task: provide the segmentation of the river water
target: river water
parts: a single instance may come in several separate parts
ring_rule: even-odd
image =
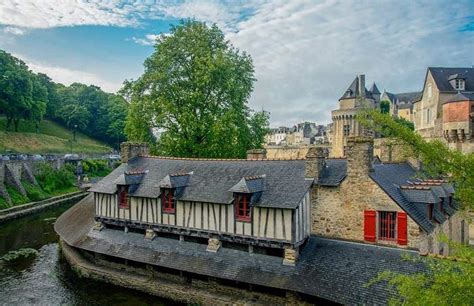
[[[54,231],[53,225],[57,217],[72,205],[68,205],[49,209],[43,212],[6,223],[0,225],[0,257],[9,252],[23,248],[32,248],[39,251],[39,255],[33,260],[21,265],[11,266],[0,266],[0,305],[25,305],[30,304],[53,305],[117,305],[157,305],[174,304],[172,302],[138,292],[107,284],[77,277],[59,253],[58,244],[58,237]]]

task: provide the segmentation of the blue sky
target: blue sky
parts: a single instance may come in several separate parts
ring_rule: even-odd
[[[330,110],[336,108],[338,99],[357,74],[364,73],[369,84],[375,80],[380,90],[403,92],[421,90],[427,66],[456,66],[471,67],[474,63],[474,1],[371,1],[301,0],[281,1],[275,0],[235,1],[95,1],[1,0],[0,5],[0,48],[22,58],[34,71],[48,73],[55,81],[67,84],[75,81],[102,86],[105,91],[113,92],[119,89],[123,80],[136,78],[141,74],[143,61],[153,52],[153,40],[156,34],[168,32],[170,24],[176,24],[180,18],[194,18],[210,23],[217,23],[235,46],[248,52],[254,60],[257,81],[250,102],[254,109],[271,111],[271,126],[294,124],[304,119],[324,123],[330,122]]]

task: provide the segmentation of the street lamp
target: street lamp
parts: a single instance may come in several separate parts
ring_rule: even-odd
[[[73,141],[76,141],[76,134],[77,124],[76,124],[72,127],[74,128],[73,131]]]

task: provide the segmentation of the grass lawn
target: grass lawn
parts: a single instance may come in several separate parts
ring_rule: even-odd
[[[71,141],[72,135],[70,130],[60,125],[48,120],[43,120],[40,125],[39,134],[36,133],[35,127],[33,122],[22,120],[19,127],[19,132],[12,132],[13,127],[10,128],[10,131],[6,131],[6,117],[0,117],[0,152],[4,152],[8,150],[24,153],[71,153]],[[76,137],[77,141],[72,143],[72,152],[77,153],[105,153],[110,152],[111,148],[106,145],[83,134],[77,132]]]

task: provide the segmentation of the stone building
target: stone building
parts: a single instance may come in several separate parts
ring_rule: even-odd
[[[457,117],[457,112],[463,112],[466,103],[458,103],[461,96],[455,97],[459,94],[464,95],[463,101],[469,101],[471,95],[474,91],[474,68],[459,68],[429,67],[427,70],[423,88],[422,95],[414,104],[414,117],[415,131],[427,139],[449,139],[449,135],[446,137],[446,130],[453,135],[451,139],[455,138],[464,143],[460,148],[464,151],[472,151],[472,136],[468,141],[467,137],[472,135],[472,129],[467,131],[466,127],[457,129],[452,128],[452,120]],[[443,107],[446,102],[456,102],[449,106]],[[444,117],[444,110],[454,113],[448,114]],[[443,117],[448,125],[444,128]],[[464,137],[459,137],[462,133],[464,128]],[[462,122],[470,121],[463,118]]]
[[[388,92],[384,90],[380,98],[381,101],[390,101],[390,114],[395,117],[402,118],[408,121],[413,122],[413,103],[420,98],[422,92],[416,92],[398,93],[396,94]]]
[[[443,135],[449,146],[454,149],[457,149],[463,152],[470,153],[474,152],[474,93],[460,93],[443,104]]]
[[[313,190],[311,199],[312,203],[312,233],[320,236],[385,245],[417,249],[421,254],[434,253],[447,255],[449,251],[446,245],[437,241],[438,234],[443,233],[454,241],[468,243],[468,226],[457,210],[457,205],[453,199],[454,189],[445,180],[418,179],[419,172],[409,163],[377,163],[373,161],[373,140],[369,138],[350,137],[346,149],[347,159],[331,159],[326,157],[325,151],[317,148],[307,154],[315,156],[318,166],[316,186]]]
[[[344,148],[347,144],[347,140],[349,136],[361,136],[367,133],[365,130],[356,119],[356,114],[359,109],[364,107],[375,108],[379,108],[380,97],[380,93],[375,83],[372,86],[370,90],[367,90],[365,86],[365,75],[358,75],[353,81],[343,95],[339,100],[339,105],[338,109],[331,112],[332,120],[333,124],[331,133],[332,145],[331,156],[336,158],[344,156]]]

